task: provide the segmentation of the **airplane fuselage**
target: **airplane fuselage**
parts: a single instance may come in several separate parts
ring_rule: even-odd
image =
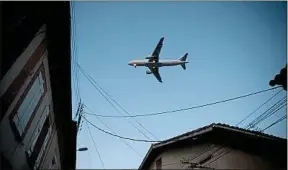
[[[143,66],[148,68],[148,70],[146,70],[146,74],[153,74],[158,81],[162,83],[162,79],[160,75],[159,70],[160,67],[169,66],[175,66],[179,65],[184,69],[182,70],[186,70],[186,66],[185,64],[190,62],[188,62],[186,61],[188,54],[189,53],[186,53],[180,58],[178,60],[174,59],[169,59],[159,60],[159,55],[161,51],[163,45],[164,37],[162,37],[157,44],[155,49],[154,49],[153,53],[148,55],[145,59],[139,60],[133,60],[128,62],[128,65],[132,66],[136,68],[138,66]]]
[[[189,63],[187,61],[173,60],[160,60],[157,62],[149,62],[149,60],[133,60],[128,63],[131,66],[137,67],[138,66],[155,67],[172,66],[180,65],[185,63]]]

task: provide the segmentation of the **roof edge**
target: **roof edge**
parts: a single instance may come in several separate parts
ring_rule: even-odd
[[[147,166],[146,163],[150,156],[153,152],[155,149],[160,148],[164,146],[170,145],[177,142],[185,140],[191,138],[199,136],[199,135],[207,133],[213,131],[215,128],[222,129],[230,131],[242,133],[246,135],[252,136],[256,136],[264,139],[273,140],[288,140],[285,138],[283,138],[271,135],[256,131],[251,130],[247,130],[239,127],[233,126],[227,125],[229,124],[216,123],[212,123],[212,124],[190,131],[163,141],[155,144],[152,144],[149,149],[140,165],[138,169],[140,170]],[[198,138],[194,139],[197,140],[197,139]]]

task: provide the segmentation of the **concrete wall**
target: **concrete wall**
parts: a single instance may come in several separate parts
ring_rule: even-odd
[[[52,105],[52,96],[51,91],[48,65],[48,61],[47,57],[48,55],[47,50],[42,56],[36,65],[34,69],[30,71],[30,75],[26,79],[19,92],[8,109],[0,124],[0,150],[3,155],[9,160],[11,165],[16,169],[27,169],[28,167],[26,156],[25,152],[28,150],[28,147],[32,137],[33,133],[42,114],[41,112],[46,105]],[[43,62],[45,70],[46,83],[47,91],[38,109],[28,130],[21,144],[16,141],[14,132],[12,130],[10,123],[9,117],[12,111],[24,90],[25,90],[28,84],[31,80],[35,72]],[[21,54],[1,81],[0,97],[3,95],[12,83],[15,78],[19,73],[25,64],[40,44],[45,37],[45,33],[43,33],[34,38],[22,54]],[[58,152],[57,135],[48,143],[52,143],[48,149],[48,151],[52,150]],[[53,114],[53,106],[50,109],[50,114],[52,114],[52,119],[54,119]],[[51,134],[56,134],[56,126]],[[44,26],[38,31],[42,31],[46,27]],[[43,162],[47,162],[45,159]],[[46,158],[50,158],[49,156]]]
[[[246,153],[238,150],[232,150],[228,148],[224,148],[219,146],[208,144],[203,144],[201,145],[193,146],[185,148],[168,150],[160,154],[157,158],[152,161],[149,169],[156,169],[156,160],[160,157],[162,160],[162,169],[187,169],[189,165],[180,162],[184,159],[190,159],[190,162],[196,163],[202,159],[207,158],[212,153],[212,158],[207,162],[202,164],[202,166],[218,169],[271,169],[272,167],[268,162],[259,157],[252,155]],[[221,157],[219,156],[224,155],[228,149],[231,150],[225,156]],[[205,153],[202,156],[201,153]]]

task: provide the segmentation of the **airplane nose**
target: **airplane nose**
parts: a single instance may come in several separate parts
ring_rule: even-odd
[[[130,62],[129,60],[128,65],[130,65],[131,67],[132,63],[131,60]]]

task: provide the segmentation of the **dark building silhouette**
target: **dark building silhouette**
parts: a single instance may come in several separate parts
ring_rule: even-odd
[[[1,66],[0,77],[1,81],[0,92],[1,103],[0,122],[0,169],[64,169],[76,169],[76,124],[72,119],[71,87],[70,64],[71,66],[70,27],[70,6],[69,2],[32,2],[1,2],[1,10],[2,27],[1,34],[2,38],[1,47]]]

